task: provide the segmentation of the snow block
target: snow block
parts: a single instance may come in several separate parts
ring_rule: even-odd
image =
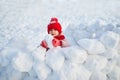
[[[51,69],[43,62],[39,62],[35,63],[35,65],[33,67],[33,68],[35,71],[39,79],[40,80],[45,80],[51,72]]]
[[[63,53],[64,53],[66,59],[73,63],[79,63],[77,64],[81,63],[84,63],[86,61],[87,57],[88,56],[86,51],[82,49],[74,47],[68,47],[70,48],[63,49]]]
[[[117,59],[118,53],[116,49],[110,49],[112,48],[108,49],[102,54],[100,54],[108,59],[115,59],[113,60]]]
[[[108,61],[104,69],[103,69],[100,71],[104,73],[107,74],[112,71],[114,67],[116,64],[116,59],[108,59]]]
[[[109,80],[120,80],[120,67],[116,66],[115,66],[112,71],[108,74],[107,73],[108,79]]]
[[[103,43],[106,48],[116,48],[120,45],[119,44],[120,39],[119,34],[116,33],[111,31],[109,31],[105,32],[100,38],[100,41]]]
[[[105,57],[97,55],[89,55],[86,61],[85,66],[88,70],[93,71],[100,71],[106,67],[108,61],[107,60]]]
[[[46,49],[40,46],[40,47],[35,50],[32,54],[34,61],[39,61],[37,62],[41,61],[44,61],[45,60],[46,50]]]
[[[10,63],[10,62],[13,58],[14,57],[15,57],[18,52],[18,49],[13,48],[15,49],[6,47],[5,49],[1,51],[0,55],[1,63],[0,63],[2,67],[8,66]]]
[[[81,65],[77,65],[73,63],[66,62],[60,73],[60,80],[89,80],[91,74],[85,67]]]
[[[13,63],[13,67],[17,70],[21,72],[29,72],[31,69],[33,65],[33,63],[32,59],[30,55],[25,53],[19,52],[17,56],[13,58],[12,63]]]
[[[62,55],[60,49],[56,48],[56,49],[49,50],[46,56],[46,57],[45,61],[48,66],[54,71],[58,71],[61,70],[62,67],[64,63],[65,57],[64,59],[63,53]]]
[[[96,39],[80,39],[78,42],[79,46],[83,48],[88,51],[88,54],[101,54],[105,51],[105,47],[104,46],[101,42]]]
[[[81,66],[77,66],[76,70],[78,67],[77,78],[79,80],[79,79],[82,80],[89,80],[91,75],[91,72],[86,69],[83,65],[79,65]]]

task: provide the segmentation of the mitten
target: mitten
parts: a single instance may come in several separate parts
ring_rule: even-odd
[[[48,46],[45,40],[43,40],[40,45],[45,48],[48,48]]]
[[[54,47],[61,46],[62,45],[62,41],[59,40],[54,38],[52,41],[52,43]]]

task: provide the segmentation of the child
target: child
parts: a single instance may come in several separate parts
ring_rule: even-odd
[[[49,39],[51,34],[52,37],[50,41],[47,36],[47,39],[44,39],[41,43],[40,45],[45,48],[46,48],[46,52],[47,51],[51,48],[48,46],[49,42],[51,43],[53,47],[58,47],[59,46],[63,48],[63,47],[67,47],[70,46],[68,42],[66,41],[65,37],[62,33],[62,28],[60,24],[61,23],[59,23],[57,18],[51,18],[50,22],[47,27],[47,31],[49,35],[50,33],[49,37]],[[50,42],[47,41],[48,39],[49,41]]]

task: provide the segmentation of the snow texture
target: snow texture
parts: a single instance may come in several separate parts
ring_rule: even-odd
[[[0,3],[0,80],[120,80],[120,13],[119,15],[120,1],[118,0],[90,0],[92,1],[86,0],[1,0]],[[51,42],[52,42],[53,37],[47,33],[47,26],[49,23],[51,17],[57,17],[59,21],[62,26],[62,30],[66,38],[69,42],[71,46],[64,48],[58,47],[54,48]],[[46,53],[46,49],[40,46],[40,42],[45,39],[50,48]]]

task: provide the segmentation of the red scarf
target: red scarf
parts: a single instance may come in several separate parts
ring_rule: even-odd
[[[65,38],[65,36],[64,35],[61,35],[53,37],[59,40],[64,40]]]

